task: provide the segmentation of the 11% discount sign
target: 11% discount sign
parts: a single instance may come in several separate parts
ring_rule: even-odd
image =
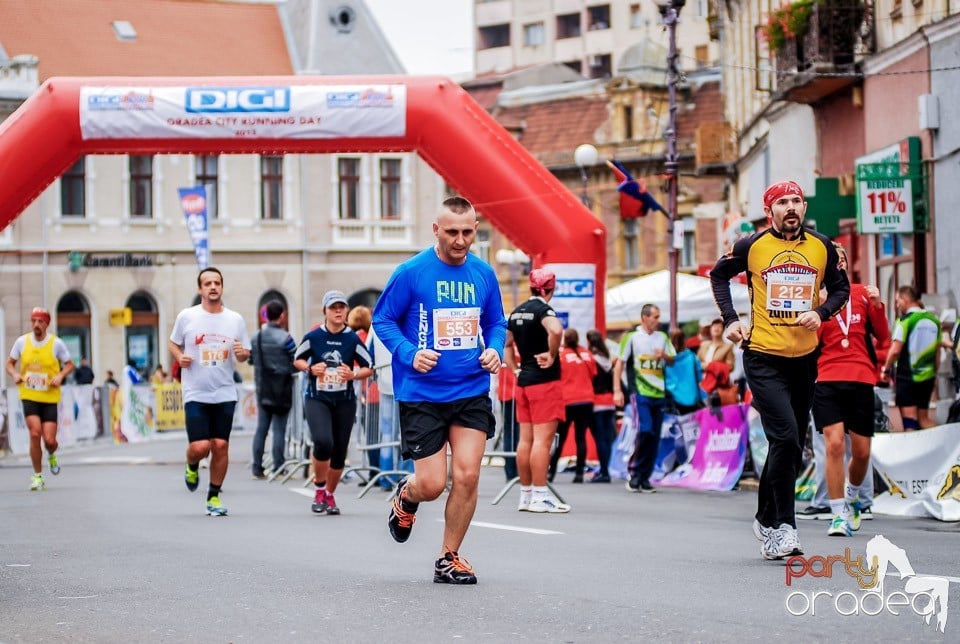
[[[908,140],[857,159],[857,186],[858,228],[861,233],[914,233],[916,223],[914,210],[915,196],[915,181],[920,179],[919,173],[915,170]]]

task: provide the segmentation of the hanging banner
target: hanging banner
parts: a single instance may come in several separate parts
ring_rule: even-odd
[[[206,190],[204,186],[184,188],[178,189],[181,206],[185,215],[187,228],[194,247],[198,270],[202,270],[210,266],[210,258]]]
[[[873,437],[871,452],[873,467],[887,489],[875,497],[873,507],[874,513],[904,516],[931,516],[943,521],[960,521],[960,422],[918,431],[878,434]]]
[[[717,408],[700,410],[695,414],[700,427],[696,446],[691,460],[665,476],[658,484],[664,486],[676,486],[696,489],[726,491],[732,489],[740,478],[746,458],[748,427],[747,405],[730,405]]]
[[[82,139],[174,139],[197,138],[235,139],[316,139],[405,136],[406,132],[406,86],[401,84],[386,85],[316,85],[156,87],[121,86],[117,87],[82,87],[80,94],[80,126]]]
[[[585,338],[586,332],[596,327],[595,312],[596,286],[596,266],[592,264],[557,263],[544,265],[542,268],[552,271],[556,276],[556,288],[550,304],[563,324],[564,328],[573,328],[578,331],[581,339]]]

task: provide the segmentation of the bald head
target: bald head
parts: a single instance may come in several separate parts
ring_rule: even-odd
[[[437,239],[436,250],[438,256],[443,262],[453,265],[459,265],[464,263],[475,239],[478,226],[477,214],[470,202],[461,197],[452,197],[445,200],[433,226],[434,233]]]

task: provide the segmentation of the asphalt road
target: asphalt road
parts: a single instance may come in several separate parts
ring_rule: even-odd
[[[431,583],[442,532],[442,502],[422,505],[412,537],[406,544],[394,544],[386,529],[387,494],[376,490],[359,500],[356,481],[346,482],[337,497],[344,514],[338,517],[312,515],[300,479],[283,484],[252,480],[248,470],[250,435],[235,434],[223,499],[231,514],[223,519],[204,516],[206,470],[201,471],[201,490],[191,495],[182,483],[183,434],[146,444],[85,446],[61,454],[62,474],[47,478],[46,492],[28,492],[29,472],[24,459],[0,458],[0,642],[332,642],[349,641],[432,642],[535,642],[946,641],[960,641],[960,532],[957,525],[922,519],[876,518],[850,540],[826,537],[826,522],[801,522],[800,535],[808,557],[863,553],[867,540],[879,533],[904,550],[917,573],[950,577],[947,621],[943,635],[906,607],[891,606],[877,615],[839,615],[830,596],[818,597],[813,616],[804,605],[812,592],[832,593],[845,613],[859,606],[857,583],[836,563],[831,577],[800,576],[787,588],[785,563],[762,560],[750,529],[756,497],[753,491],[706,493],[672,489],[653,494],[630,494],[619,484],[571,484],[569,473],[558,476],[558,488],[574,508],[570,515],[536,515],[516,512],[516,491],[495,507],[490,502],[505,481],[500,467],[484,468],[477,515],[461,552],[478,571],[478,586],[456,587]],[[885,594],[904,589],[896,573],[886,578]],[[876,612],[876,602],[862,604],[868,612]]]

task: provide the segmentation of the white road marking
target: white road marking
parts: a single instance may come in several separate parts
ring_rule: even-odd
[[[7,567],[29,567],[32,565],[30,564],[6,564]]]
[[[566,533],[557,531],[534,528],[530,528],[519,526],[514,526],[487,522],[473,521],[470,525],[478,527],[495,529],[541,535],[557,535]],[[315,493],[311,490],[306,488],[286,488],[291,492],[309,497],[313,497]],[[444,519],[437,519],[441,523]]]
[[[59,599],[87,599],[99,597],[99,595],[89,595],[87,596],[63,596],[57,598]]]
[[[72,459],[74,463],[91,464],[127,464],[134,465],[151,463],[153,459],[149,457],[105,457],[86,457],[78,459]]]
[[[471,526],[495,529],[541,535],[557,535],[564,534],[563,532],[536,528],[532,528],[485,522],[477,521],[472,521]],[[443,519],[436,519],[442,523]]]

